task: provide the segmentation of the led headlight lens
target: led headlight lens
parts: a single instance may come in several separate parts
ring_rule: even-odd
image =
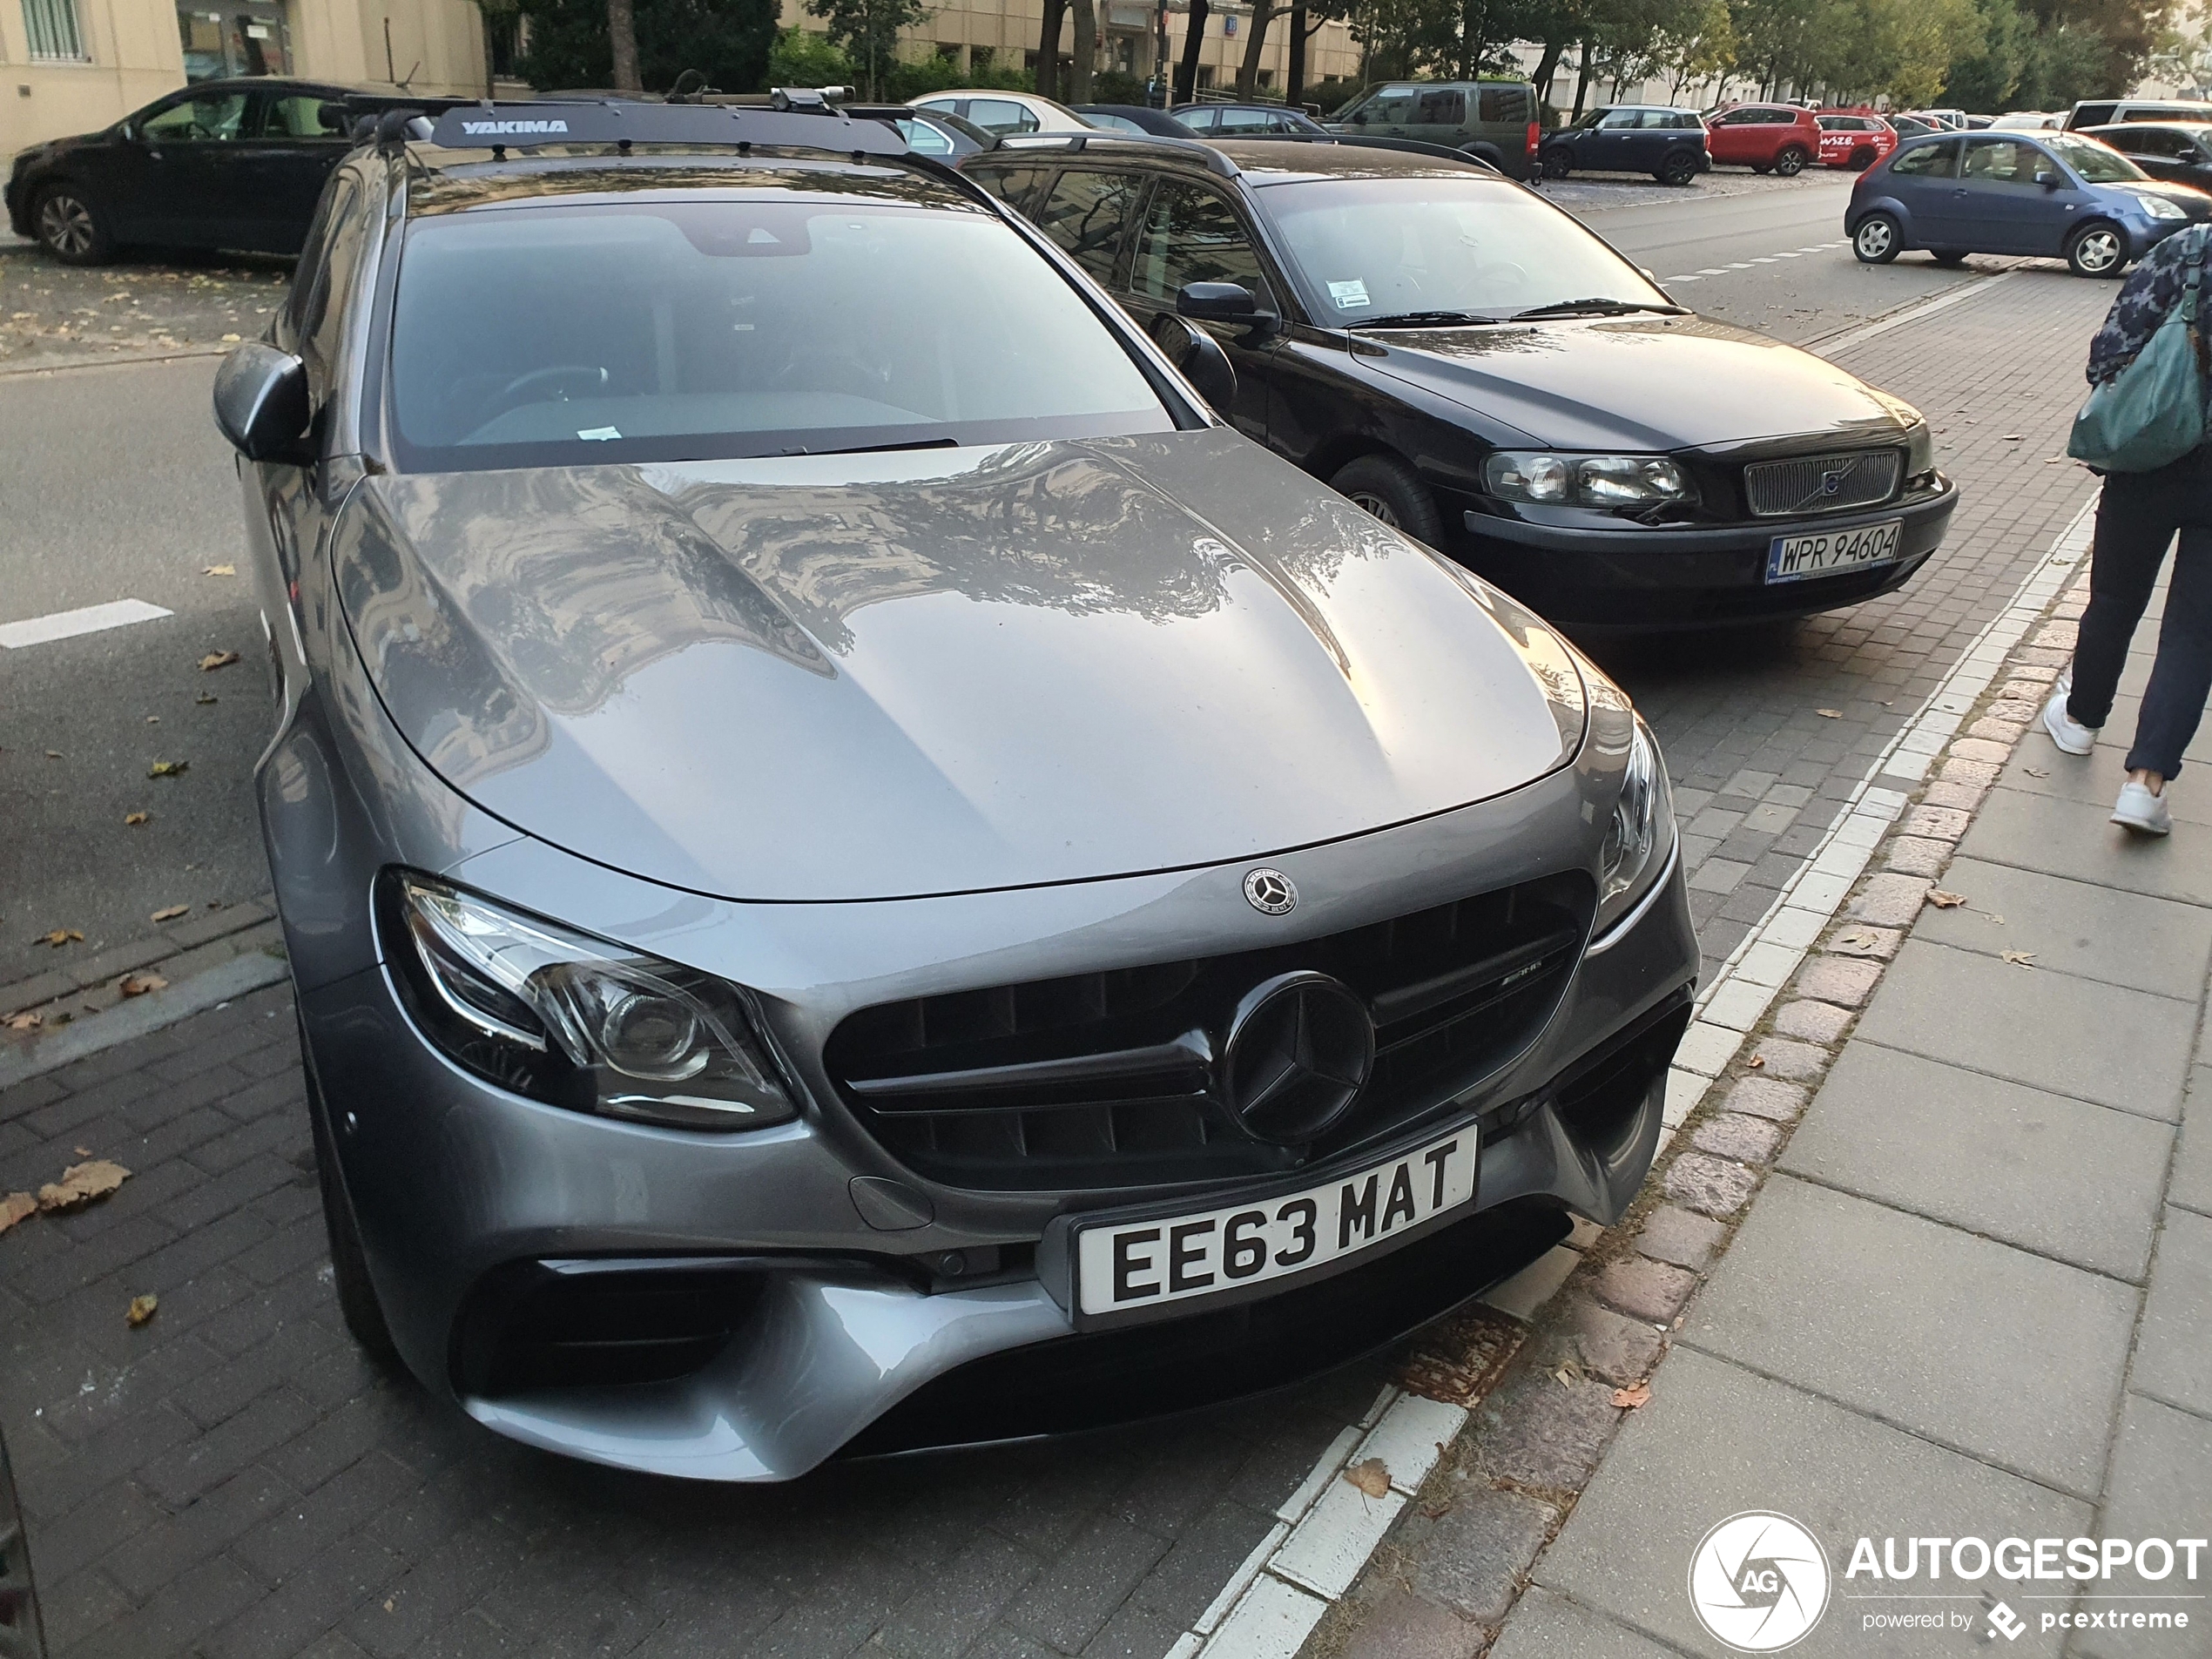
[[[1635,725],[1620,792],[1608,824],[1600,860],[1601,881],[1596,933],[1601,934],[1637,903],[1664,869],[1674,832],[1670,795],[1663,765],[1649,731],[1639,718]]]
[[[1661,455],[1578,455],[1507,451],[1493,454],[1485,462],[1484,479],[1491,493],[1505,499],[1541,502],[1568,502],[1602,508],[1643,506],[1689,500],[1694,493],[1689,480],[1676,462]]]
[[[388,940],[387,951],[420,1023],[452,1059],[503,1087],[560,1105],[671,1127],[727,1130],[760,1127],[794,1117],[795,1104],[736,988],[708,974],[576,934],[425,877],[396,872],[387,876],[382,903],[405,940]]]

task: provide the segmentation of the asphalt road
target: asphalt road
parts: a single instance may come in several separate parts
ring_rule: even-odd
[[[1730,173],[1713,174],[1684,192],[1668,193],[1643,180],[1579,179],[1549,188],[1549,193],[1636,263],[1651,271],[1678,301],[1708,315],[1799,343],[1829,337],[1934,293],[2002,268],[1997,260],[1970,260],[1960,269],[1939,268],[1926,254],[1907,253],[1888,266],[1863,266],[1851,255],[1842,225],[1854,176],[1824,172],[1790,180]]]

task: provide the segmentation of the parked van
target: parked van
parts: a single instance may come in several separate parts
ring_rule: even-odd
[[[2103,99],[2076,102],[2064,121],[2064,129],[2068,131],[2137,121],[2184,122],[2193,124],[2212,123],[2212,102],[2177,99],[2151,100],[2132,99]]]
[[[1525,180],[1534,175],[1542,127],[1535,88],[1527,81],[1484,80],[1462,82],[1388,83],[1374,88],[1325,123],[1331,130],[1355,135],[1416,140],[1451,147],[1486,162],[1514,178]]]

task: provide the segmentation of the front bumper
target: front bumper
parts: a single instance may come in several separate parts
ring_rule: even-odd
[[[1789,618],[1850,605],[1903,585],[1940,544],[1959,497],[1956,485],[1939,474],[1936,489],[1882,507],[1801,520],[1774,520],[1723,526],[1587,528],[1539,523],[1467,509],[1448,552],[1539,613],[1563,625],[1642,630],[1710,626]],[[1883,565],[1831,577],[1769,584],[1764,578],[1769,548],[1776,537],[1844,529],[1902,518],[1898,557]]]
[[[1474,1210],[1382,1257],[1361,1253],[1339,1278],[1294,1279],[1261,1303],[1081,1336],[1034,1254],[1055,1216],[1160,1197],[1158,1190],[1073,1194],[958,1191],[914,1177],[861,1131],[819,1076],[817,1030],[925,974],[1025,979],[1109,938],[1124,960],[1268,922],[1241,899],[1241,866],[1061,890],[875,906],[747,907],[681,899],[522,841],[469,859],[455,877],[500,894],[562,891],[564,919],[621,937],[648,914],[736,952],[721,968],[759,989],[776,1035],[816,1103],[797,1123],[718,1138],[628,1124],[532,1103],[462,1072],[421,1037],[382,964],[305,992],[301,1015],[342,1178],[388,1325],[411,1371],[500,1433],[624,1468],[724,1481],[788,1480],[837,1453],[1045,1433],[1157,1413],[1289,1381],[1349,1360],[1506,1278],[1564,1232],[1569,1212],[1609,1223],[1635,1197],[1658,1145],[1666,1059],[1683,1025],[1697,957],[1679,867],[1668,869],[1649,903],[1582,957],[1548,1022],[1526,1049],[1407,1135],[1458,1123],[1511,1123],[1485,1143]],[[1494,803],[1278,860],[1327,924],[1406,912],[1442,883],[1508,882],[1575,844],[1584,788],[1570,768]],[[530,1384],[492,1353],[529,1298],[625,1274],[656,1286],[704,1274],[729,1311],[729,1335],[685,1373],[645,1382]],[[894,1183],[922,1201],[918,1220],[863,1211],[855,1182]],[[1034,1386],[1046,1374],[1123,1378],[1111,1399]],[[1317,1181],[1381,1157],[1395,1140],[1376,1140],[1308,1172]],[[1241,1183],[1188,1188],[1192,1209],[1234,1198]],[[867,975],[909,950],[921,967]],[[1616,1077],[1597,1106],[1589,1077]]]

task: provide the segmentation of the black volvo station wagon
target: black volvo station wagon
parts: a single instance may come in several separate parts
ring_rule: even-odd
[[[1392,525],[1462,562],[1555,620],[1587,630],[1698,625],[1797,617],[1850,604],[1902,585],[1939,546],[1956,502],[1956,487],[1935,468],[1931,430],[1915,409],[1807,352],[1689,313],[1608,244],[1538,194],[1477,164],[1426,155],[1255,140],[1205,145],[1114,135],[1031,136],[965,159],[962,169],[1036,222],[1143,323],[1227,358],[1218,392],[1234,424]]]

